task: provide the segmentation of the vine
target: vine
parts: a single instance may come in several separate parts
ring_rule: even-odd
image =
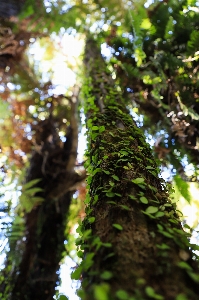
[[[89,191],[86,198],[86,217],[78,229],[80,236],[77,242],[79,256],[83,258],[81,264],[72,275],[73,280],[83,276],[82,289],[78,293],[84,299],[94,299],[98,300],[121,299],[139,300],[152,299],[171,299],[180,300],[197,299],[195,290],[184,284],[188,277],[198,285],[199,277],[190,249],[196,250],[198,246],[190,244],[190,235],[182,229],[176,207],[170,198],[165,182],[158,177],[159,170],[153,157],[149,146],[145,141],[142,131],[136,126],[127,110],[123,107],[121,95],[110,80],[101,92],[101,96],[99,104],[99,93],[100,81],[97,86],[93,80],[95,73],[92,77],[88,77],[83,87],[87,118],[88,149],[86,154],[88,159],[85,164],[88,174],[87,180]],[[163,277],[166,283],[156,283],[159,277]],[[104,70],[101,81],[104,81],[108,75]],[[95,64],[90,70],[97,70],[98,59]],[[142,256],[146,258],[143,266]],[[116,101],[117,97],[121,98],[121,102]],[[102,69],[102,62],[98,69]],[[94,64],[94,60],[89,60]]]

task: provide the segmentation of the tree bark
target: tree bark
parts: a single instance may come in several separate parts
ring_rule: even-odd
[[[136,300],[157,299],[175,300],[185,299],[194,300],[198,299],[199,291],[198,283],[199,279],[197,262],[192,258],[193,254],[189,249],[193,247],[188,240],[189,234],[183,231],[175,206],[170,199],[165,182],[158,177],[158,169],[150,148],[146,142],[142,132],[134,123],[130,114],[125,107],[122,99],[120,89],[107,70],[105,64],[95,43],[92,39],[88,39],[86,44],[84,61],[87,80],[83,87],[85,112],[87,116],[88,140],[87,162],[89,193],[86,200],[87,206],[87,215],[79,230],[83,237],[76,243],[80,246],[80,255],[84,257],[82,263],[73,275],[74,279],[81,272],[83,277],[82,288],[79,293],[85,300],[101,299],[105,300],[126,299]]]
[[[4,289],[10,291],[5,299],[16,300],[54,300],[55,288],[59,282],[59,265],[65,249],[64,244],[67,215],[70,203],[78,182],[82,181],[85,176],[77,174],[74,169],[75,168],[77,152],[78,128],[76,114],[76,109],[78,93],[74,91],[71,103],[71,120],[66,137],[66,142],[62,144],[57,131],[56,123],[52,116],[45,120],[37,123],[35,136],[36,146],[31,159],[28,173],[26,178],[26,182],[30,182],[35,179],[41,179],[37,186],[43,189],[43,192],[38,192],[35,196],[43,197],[43,202],[34,206],[31,211],[25,214],[25,238],[20,243],[16,243],[14,251],[14,257],[21,256],[20,263],[16,264],[11,274],[12,279]],[[12,260],[12,266],[14,265]]]

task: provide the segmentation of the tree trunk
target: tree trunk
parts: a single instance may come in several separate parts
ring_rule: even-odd
[[[54,300],[55,288],[58,284],[59,277],[58,273],[59,269],[59,265],[65,249],[64,245],[67,214],[72,197],[77,185],[84,177],[84,175],[78,175],[74,170],[76,162],[77,148],[78,130],[77,121],[75,113],[75,107],[77,103],[77,95],[74,94],[71,103],[71,121],[65,143],[61,143],[57,130],[55,121],[51,116],[47,119],[39,122],[35,129],[36,131],[36,149],[33,154],[30,162],[30,166],[26,181],[30,182],[35,179],[42,179],[36,186],[43,189],[43,192],[36,193],[36,197],[44,197],[42,204],[35,204],[31,211],[25,214],[25,238],[21,243],[17,242],[15,246],[15,255],[21,256],[21,260],[19,264],[15,266],[12,276],[10,292],[5,299],[16,300]],[[17,252],[17,248],[22,250]]]
[[[85,252],[78,254],[84,257],[81,266],[72,274],[75,279],[81,271],[83,277],[82,288],[79,292],[83,299],[96,300],[126,299],[130,300],[162,299],[171,300],[197,300],[199,293],[199,278],[197,264],[192,257],[191,246],[188,239],[189,234],[183,231],[175,206],[170,199],[165,182],[158,177],[158,169],[150,148],[146,142],[143,134],[133,121],[129,113],[124,107],[120,89],[107,70],[105,64],[95,43],[92,39],[88,39],[86,44],[84,60],[87,80],[83,88],[85,103],[85,112],[87,116],[88,140],[87,162],[89,193],[86,200],[87,206],[87,215],[80,229],[82,236],[78,243]]]

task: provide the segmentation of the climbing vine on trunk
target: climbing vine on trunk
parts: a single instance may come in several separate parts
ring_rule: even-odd
[[[170,199],[165,182],[157,176],[159,171],[149,146],[146,142],[142,132],[134,123],[130,114],[123,104],[120,90],[107,70],[105,64],[95,43],[92,39],[88,39],[85,50],[85,70],[87,78],[83,88],[85,112],[87,117],[88,139],[88,145],[86,167],[89,175],[87,181],[89,190],[86,200],[86,217],[78,231],[81,236],[77,242],[79,249],[78,255],[83,258],[81,265],[71,276],[77,279],[82,274],[82,288],[79,292],[83,299],[94,299],[98,300],[123,299],[139,300],[154,299],[174,299],[178,300],[187,299],[197,300],[199,290],[198,286],[199,278],[196,261],[192,259],[190,248],[198,248],[189,242],[190,235],[183,230],[175,206]]]

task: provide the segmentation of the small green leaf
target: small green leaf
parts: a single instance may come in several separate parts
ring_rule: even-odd
[[[113,177],[116,181],[120,181],[121,180],[117,177],[119,176],[113,175],[112,174],[112,179]]]
[[[140,197],[140,201],[145,204],[148,204],[148,201],[146,197]]]
[[[95,131],[99,129],[98,126],[94,126],[93,125],[92,130]]]
[[[178,296],[174,299],[177,300],[188,300],[185,294],[181,294],[177,295]]]
[[[95,205],[98,200],[98,195],[95,195],[94,198],[94,203]]]
[[[169,238],[173,238],[173,236],[169,233],[165,231],[161,231],[161,234]]]
[[[121,205],[119,206],[125,210],[129,210],[128,211],[130,210],[128,206],[124,205]]]
[[[148,285],[145,289],[145,291],[147,295],[148,296],[154,299],[159,300],[163,300],[164,299],[163,296],[156,294],[153,288],[149,286]]]
[[[102,169],[100,168],[96,168],[93,173],[93,175],[94,175],[99,172],[102,172]]]
[[[130,153],[127,152],[122,150],[122,151],[119,152],[123,155],[129,156],[127,155]]]
[[[154,206],[150,206],[144,211],[147,213],[153,214],[157,212],[158,210],[158,208]]]
[[[100,276],[102,279],[107,280],[108,280],[113,277],[113,274],[112,273],[108,271],[104,271]]]
[[[129,195],[129,198],[133,200],[137,200],[137,198],[135,196]]]
[[[110,174],[110,172],[106,170],[103,170],[104,173],[108,175]]]
[[[147,295],[147,296],[152,297],[153,297],[155,293],[153,288],[149,286],[148,285],[145,289],[145,291]]]
[[[196,282],[199,283],[199,275],[193,272],[188,271],[188,275]]]
[[[144,183],[144,178],[137,178],[131,181],[134,183],[137,184]]]
[[[105,203],[112,204],[116,205],[116,202],[114,201],[108,201]]]
[[[95,221],[95,217],[89,217],[88,219],[89,223],[93,223]]]
[[[171,248],[167,245],[163,243],[158,245],[157,243],[156,247],[162,250],[167,250]]]
[[[191,271],[192,271],[192,270],[191,266],[187,263],[183,261],[182,261],[177,264],[180,268],[181,268]]]
[[[28,189],[36,184],[42,180],[40,179],[36,179],[32,180],[27,183],[23,185],[23,190],[27,190]]]
[[[103,243],[102,245],[105,247],[109,248],[113,246],[112,245],[111,243]]]
[[[106,195],[108,197],[114,197],[115,195],[115,193],[111,192],[107,192]]]
[[[162,225],[158,224],[157,225],[158,229],[161,231],[165,230],[164,229]]]
[[[43,190],[44,189],[37,187],[35,187],[24,191],[24,193],[28,195],[28,196],[32,196],[36,194],[38,192],[42,192]]]
[[[32,203],[38,204],[42,203],[45,199],[41,197],[31,197],[31,202],[34,202]]]
[[[116,293],[117,298],[121,300],[128,300],[129,298],[128,293],[126,291],[122,290],[118,290]]]
[[[153,167],[149,166],[147,166],[146,169],[150,170],[155,169]]]
[[[99,131],[101,133],[105,131],[105,126],[100,126]]]
[[[71,278],[72,279],[78,280],[80,277],[82,272],[82,268],[80,265],[73,273],[72,271]]]
[[[117,193],[114,194],[120,197],[123,196],[121,194]]]
[[[108,295],[109,287],[107,284],[104,283],[100,285],[96,285],[94,288],[94,294],[95,298],[93,299],[98,300],[109,300],[108,297],[109,299]]]
[[[77,254],[78,257],[83,258],[84,252],[82,251],[78,251]]]
[[[68,297],[64,295],[59,295],[57,300],[68,300]]]
[[[125,166],[123,166],[124,169],[129,170],[129,167]]]
[[[156,219],[157,218],[164,216],[164,212],[162,212],[158,211],[155,215]]]
[[[119,230],[123,230],[123,227],[121,225],[117,224],[112,224],[112,226]]]

